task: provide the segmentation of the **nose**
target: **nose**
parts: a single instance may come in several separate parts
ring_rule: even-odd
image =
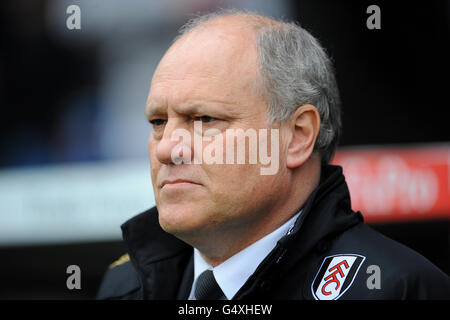
[[[156,149],[156,156],[159,161],[164,164],[180,164],[184,163],[186,164],[191,163],[192,158],[191,141],[191,135],[190,131],[177,124],[176,120],[171,120],[169,119],[165,126],[162,138],[157,142]]]

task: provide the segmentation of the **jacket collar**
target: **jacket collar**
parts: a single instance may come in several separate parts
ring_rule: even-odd
[[[279,241],[277,246],[258,268],[255,273],[238,293],[236,296],[244,297],[254,290],[257,283],[268,277],[273,277],[277,274],[282,274],[289,269],[316,246],[323,241],[337,235],[356,224],[362,222],[362,214],[352,212],[350,206],[350,195],[340,166],[326,165],[322,167],[320,184],[312,193],[303,207],[303,211],[290,234],[285,236]],[[156,267],[159,271],[163,268],[174,268],[178,270],[177,274],[183,274],[183,263],[187,264],[192,253],[192,247],[164,231],[159,225],[157,208],[153,207],[129,220],[121,226],[124,240],[128,247],[131,261],[144,280],[143,286],[152,279],[153,283],[147,285],[154,288],[156,279],[164,278],[152,275]],[[177,278],[172,281],[178,281],[181,279]],[[165,283],[166,288],[169,283]]]
[[[260,284],[265,283],[266,291],[271,288],[266,284],[276,283],[281,276],[286,273],[303,258],[315,249],[325,250],[332,238],[336,236],[355,225],[363,221],[361,213],[351,211],[350,197],[348,188],[340,166],[326,165],[322,167],[320,184],[311,194],[305,204],[302,213],[296,222],[291,233],[280,239],[276,247],[271,253],[260,265],[253,275],[235,297],[241,299],[246,297],[258,290]]]
[[[121,227],[124,240],[127,246],[131,262],[134,266],[139,276],[141,284],[141,298],[156,300],[174,299],[177,294],[184,270],[193,252],[193,248],[165,231],[161,228],[158,219],[158,213],[155,206],[125,222]]]

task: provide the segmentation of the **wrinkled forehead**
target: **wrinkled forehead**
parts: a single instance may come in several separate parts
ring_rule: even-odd
[[[257,56],[256,43],[254,37],[255,35],[242,25],[236,25],[226,26],[214,24],[215,25],[206,26],[193,30],[176,41],[169,49],[159,64],[155,74],[157,77],[161,72],[172,72],[180,74],[199,74],[200,77],[204,72],[206,76],[211,74],[232,76],[238,73],[250,74],[255,72],[257,68]]]
[[[233,25],[224,27],[220,25],[212,25],[194,30],[177,40],[162,58],[154,74],[152,81],[150,95],[158,95],[177,92],[192,95],[197,94],[201,96],[206,93],[229,95],[253,95],[258,72],[257,51],[253,32],[239,25]]]

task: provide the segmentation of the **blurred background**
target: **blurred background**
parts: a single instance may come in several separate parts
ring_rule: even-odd
[[[353,209],[362,211],[367,223],[386,235],[414,248],[450,275],[449,219],[450,215],[450,132],[448,118],[450,3],[445,0],[409,2],[405,1],[261,0],[13,0],[0,3],[0,299],[93,299],[108,264],[126,252],[121,240],[120,225],[128,219],[154,205],[146,149],[146,144],[150,128],[144,116],[144,107],[153,71],[181,25],[197,13],[232,7],[251,10],[273,17],[297,21],[319,39],[334,61],[343,103],[343,135],[335,162],[343,166],[352,195]],[[81,290],[68,290],[66,268],[73,263],[81,268]],[[371,30],[366,27],[368,5],[377,4],[381,10],[381,30]],[[66,24],[71,14],[66,11],[71,4],[80,7],[81,29],[69,29]]]

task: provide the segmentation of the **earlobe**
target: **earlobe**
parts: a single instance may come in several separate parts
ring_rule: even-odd
[[[308,104],[306,104],[301,106],[292,114],[290,119],[289,128],[291,131],[291,139],[288,146],[286,164],[288,168],[293,169],[302,165],[311,157],[320,127],[320,116],[315,106]]]

